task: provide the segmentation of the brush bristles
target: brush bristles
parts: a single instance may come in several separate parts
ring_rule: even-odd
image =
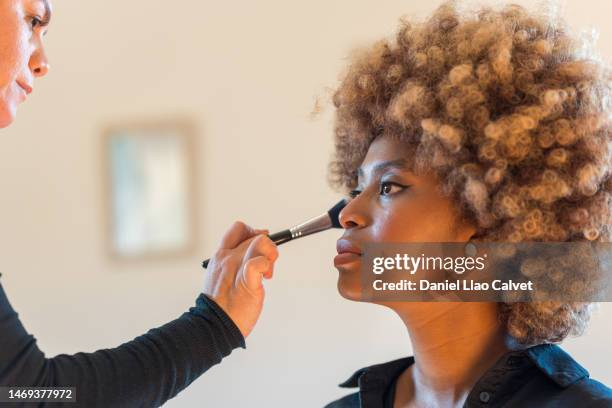
[[[342,227],[339,220],[339,215],[341,211],[346,205],[347,203],[345,199],[343,199],[331,208],[328,212],[328,214],[332,222],[333,227],[336,228],[342,228]]]

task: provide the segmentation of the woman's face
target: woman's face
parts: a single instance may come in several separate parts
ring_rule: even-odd
[[[44,76],[48,70],[48,64],[44,51],[42,38],[45,33],[50,17],[51,10],[48,0],[0,0],[0,128],[10,125],[14,119],[18,104],[26,100],[28,94],[32,92],[34,78]]]
[[[466,242],[475,232],[474,228],[459,220],[458,213],[451,200],[437,191],[437,182],[433,176],[423,175],[418,176],[408,170],[407,165],[408,151],[400,142],[382,135],[372,143],[359,170],[358,185],[355,191],[351,193],[353,197],[340,214],[340,222],[345,231],[337,246],[338,254],[333,262],[339,271],[338,290],[347,299],[360,300],[360,265],[363,246],[367,243],[451,242]]]

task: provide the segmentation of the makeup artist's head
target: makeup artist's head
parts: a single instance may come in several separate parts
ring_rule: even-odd
[[[335,158],[331,165],[332,181],[354,197],[339,216],[345,232],[338,245],[339,292],[354,301],[360,298],[359,255],[362,245],[369,242],[564,241],[610,241],[612,218],[612,148],[609,119],[612,96],[609,67],[595,59],[589,60],[580,42],[574,39],[564,21],[530,13],[515,4],[498,11],[486,8],[473,13],[460,13],[451,2],[443,4],[427,21],[416,25],[404,21],[394,41],[382,41],[355,57],[334,97],[336,107]],[[570,333],[578,333],[588,319],[588,303],[545,303],[499,303],[500,314],[511,336],[524,343],[560,341]]]
[[[0,0],[0,128],[6,127],[12,123],[15,117],[18,105],[25,100],[32,91],[35,78],[44,76],[49,68],[43,45],[43,38],[49,22],[51,10],[48,0]]]

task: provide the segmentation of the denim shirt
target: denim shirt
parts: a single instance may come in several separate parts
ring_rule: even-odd
[[[551,344],[543,344],[522,350],[510,352],[501,357],[476,383],[465,401],[464,408],[520,407],[557,408],[571,407],[590,408],[612,408],[612,390],[601,383],[589,378],[589,373],[558,346]],[[325,408],[392,408],[396,379],[408,367],[414,363],[414,356],[360,369],[339,387],[348,388],[358,387],[359,391],[328,404]]]

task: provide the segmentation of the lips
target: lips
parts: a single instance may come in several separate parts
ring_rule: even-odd
[[[27,95],[31,94],[33,90],[32,86],[31,86],[26,83],[22,81],[19,80],[15,82],[24,90]]]
[[[336,247],[338,254],[334,259],[334,265],[338,266],[360,260],[362,254],[361,250],[358,246],[347,239],[339,239],[337,243]]]
[[[357,245],[353,243],[350,240],[342,238],[344,239],[338,239],[336,247],[338,254],[345,253],[351,253],[359,255],[361,255],[361,250]]]

